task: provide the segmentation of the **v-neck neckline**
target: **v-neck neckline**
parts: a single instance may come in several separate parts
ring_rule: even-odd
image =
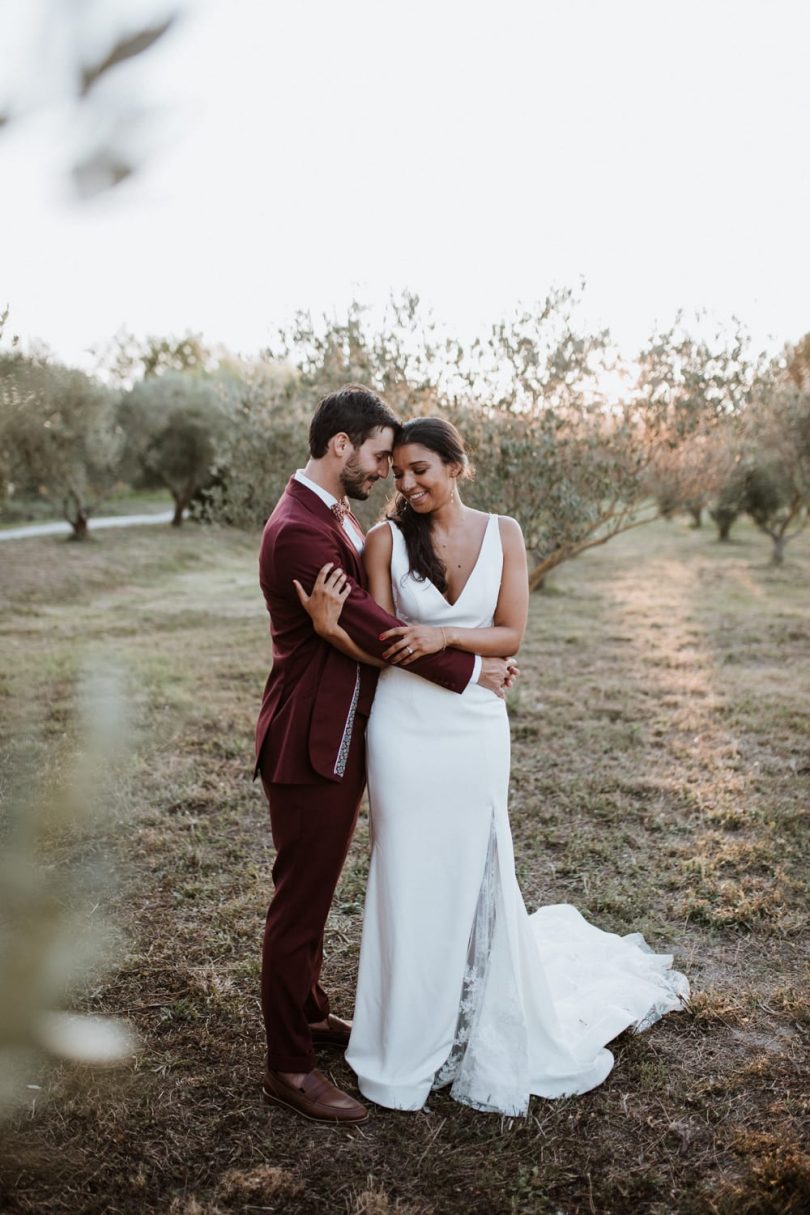
[[[487,520],[481,542],[475,562],[457,598],[452,602],[449,601],[444,593],[442,593],[433,581],[429,579],[430,584],[448,607],[453,608],[458,605],[465,593],[476,572],[486,545],[490,527],[494,516],[490,513]]]

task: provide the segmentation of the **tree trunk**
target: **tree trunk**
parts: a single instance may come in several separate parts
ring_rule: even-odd
[[[778,566],[782,564],[784,560],[784,554],[786,539],[782,533],[777,535],[772,535],[773,547],[771,557],[771,565]]]
[[[702,506],[696,506],[694,507],[689,507],[688,512],[692,520],[691,526],[694,528],[702,528]]]
[[[730,532],[733,525],[737,520],[739,512],[735,509],[721,505],[710,511],[710,515],[717,528],[718,538],[719,541],[730,542]]]
[[[69,520],[71,526],[73,530],[69,538],[73,541],[81,541],[86,540],[89,534],[88,526],[89,520],[89,515],[85,509],[79,508],[73,516]]]
[[[185,500],[179,496],[175,496],[175,507],[173,517],[171,523],[172,527],[180,527],[183,522],[183,514],[185,507],[187,504]]]

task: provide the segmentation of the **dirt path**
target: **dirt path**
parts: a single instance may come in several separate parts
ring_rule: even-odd
[[[107,528],[122,528],[170,523],[173,517],[173,511],[165,511],[157,513],[141,514],[125,516],[113,516],[90,518],[89,532]],[[52,522],[5,528],[0,528],[0,541],[50,536],[70,535],[73,530],[68,522]]]

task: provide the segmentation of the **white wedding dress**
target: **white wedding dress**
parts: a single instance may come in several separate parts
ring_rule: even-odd
[[[549,1098],[586,1092],[605,1079],[614,1062],[605,1044],[630,1025],[640,1031],[667,1012],[679,1008],[688,995],[687,979],[671,969],[672,957],[652,953],[639,933],[621,938],[593,927],[570,905],[546,906],[529,917],[517,884],[507,806],[510,754],[509,726],[504,701],[475,683],[459,696],[403,669],[389,668],[382,672],[368,725],[368,780],[373,844],[365,910],[353,1031],[346,1056],[364,1096],[381,1105],[399,1109],[421,1109],[431,1090],[451,1083],[451,1096],[477,1109],[511,1115],[526,1114],[531,1094]],[[478,560],[457,602],[452,606],[431,582],[417,580],[409,571],[405,541],[394,523],[391,571],[396,612],[404,621],[472,628],[491,627],[500,587],[503,559],[497,515],[489,518]]]

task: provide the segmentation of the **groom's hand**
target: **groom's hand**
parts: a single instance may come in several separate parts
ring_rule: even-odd
[[[505,691],[513,686],[520,672],[515,660],[511,658],[506,659],[491,657],[484,657],[477,682],[501,698],[505,697]]]

